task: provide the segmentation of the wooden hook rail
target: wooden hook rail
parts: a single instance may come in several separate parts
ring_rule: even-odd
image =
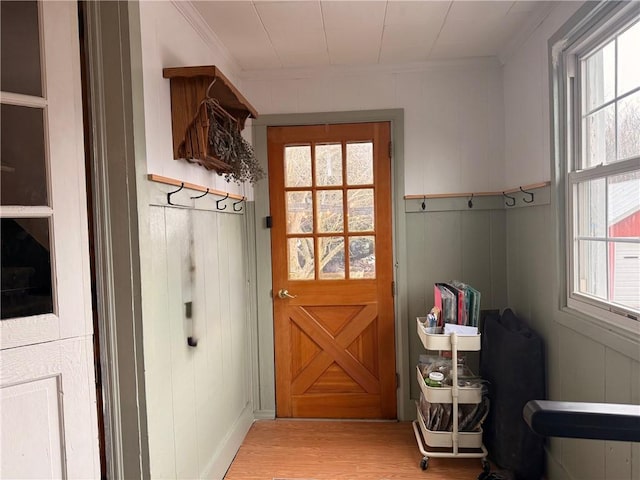
[[[169,185],[185,188],[202,192],[207,192],[211,194],[238,200],[243,200],[245,197],[241,195],[213,189],[199,185],[187,182],[183,182],[175,179],[154,174],[148,174],[148,180]]]
[[[405,200],[419,200],[439,198],[473,197],[484,196],[501,196],[505,193],[521,192],[523,190],[531,190],[545,187],[550,185],[550,181],[520,186],[501,191],[472,192],[462,193],[452,193],[407,195],[403,196]],[[175,185],[179,185],[179,183]]]

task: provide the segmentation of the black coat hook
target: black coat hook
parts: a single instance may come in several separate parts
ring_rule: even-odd
[[[510,207],[515,206],[516,202],[516,201],[515,197],[507,195],[505,192],[502,192],[503,195],[506,199],[510,199],[506,201],[505,200],[505,204]]]
[[[167,193],[167,203],[170,205],[175,205],[171,200],[171,196],[176,193],[180,192],[184,187],[184,182],[181,182],[181,186],[177,190],[170,192]]]
[[[220,203],[228,198],[229,198],[229,193],[227,192],[225,197],[221,198],[221,199],[216,201],[216,208],[219,210],[225,210],[227,206],[227,205],[222,206],[224,207],[220,207]]]
[[[468,206],[469,208],[473,208],[473,198],[474,194],[472,192],[471,196],[468,201]]]
[[[190,197],[192,199],[196,199],[204,197],[209,193],[209,188],[207,188],[205,193],[201,195],[198,196]]]
[[[237,212],[243,211],[242,210],[242,206],[241,206],[238,208],[235,207],[240,204],[241,204],[245,201],[245,197],[243,196],[241,200],[238,201],[233,203],[233,210]]]
[[[422,210],[425,210],[426,208],[426,195],[423,199],[423,201],[421,205]]]
[[[520,185],[520,191],[525,194],[530,195],[530,197],[529,199],[523,198],[523,201],[526,203],[532,203],[534,200],[534,193],[523,190],[523,189]]]

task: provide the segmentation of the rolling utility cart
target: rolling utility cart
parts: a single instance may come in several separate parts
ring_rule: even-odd
[[[478,386],[474,387],[458,387],[458,351],[479,351],[481,346],[480,335],[438,334],[428,334],[422,323],[417,319],[417,327],[419,336],[426,350],[435,351],[452,351],[452,386],[431,387],[426,385],[419,367],[417,366],[417,377],[422,392],[428,403],[452,404],[451,413],[453,424],[452,431],[433,431],[428,429],[418,403],[417,407],[417,419],[412,423],[417,443],[423,458],[420,463],[421,470],[427,470],[429,458],[448,457],[471,458],[481,458],[482,468],[488,474],[490,470],[490,464],[486,458],[487,451],[482,442],[482,430],[470,432],[459,432],[458,409],[460,404],[480,404],[482,400],[482,388]]]

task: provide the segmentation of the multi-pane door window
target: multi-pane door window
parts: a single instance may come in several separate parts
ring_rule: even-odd
[[[569,305],[576,307],[599,308],[612,314],[637,319],[640,313],[640,60],[640,19],[637,15],[619,18],[604,30],[600,28],[567,57],[568,126],[567,130],[568,212],[567,216],[569,259],[568,265]]]
[[[373,146],[373,142],[343,142],[341,143],[294,145],[285,147],[285,195],[287,248],[290,280],[318,280],[373,279],[376,275]]]
[[[0,122],[1,126],[0,179],[0,239],[1,249],[0,320],[53,313],[55,293],[52,281],[52,260],[51,255],[53,211],[51,207],[48,172],[47,111],[41,63],[40,8],[37,2],[1,2],[1,15]]]

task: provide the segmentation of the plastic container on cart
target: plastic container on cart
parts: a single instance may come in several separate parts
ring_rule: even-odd
[[[433,351],[444,350],[452,350],[451,344],[450,335],[438,333],[427,333],[428,327],[425,327],[418,317],[417,322],[417,327],[419,338],[420,338],[425,349]],[[458,350],[463,351],[479,351],[481,347],[481,334],[471,335],[461,335],[457,334],[458,344]]]
[[[453,437],[452,432],[446,431],[433,431],[426,428],[422,414],[419,408],[417,410],[417,416],[421,432],[427,446],[435,448],[453,448]],[[475,432],[458,432],[458,448],[479,449],[482,447],[482,430]]]
[[[417,368],[417,378],[420,388],[428,402],[433,403],[452,403],[453,399],[451,386],[431,387],[425,384],[423,376],[418,365]],[[479,387],[458,387],[458,403],[469,404],[477,404],[481,402],[482,398],[482,388],[478,386]]]

